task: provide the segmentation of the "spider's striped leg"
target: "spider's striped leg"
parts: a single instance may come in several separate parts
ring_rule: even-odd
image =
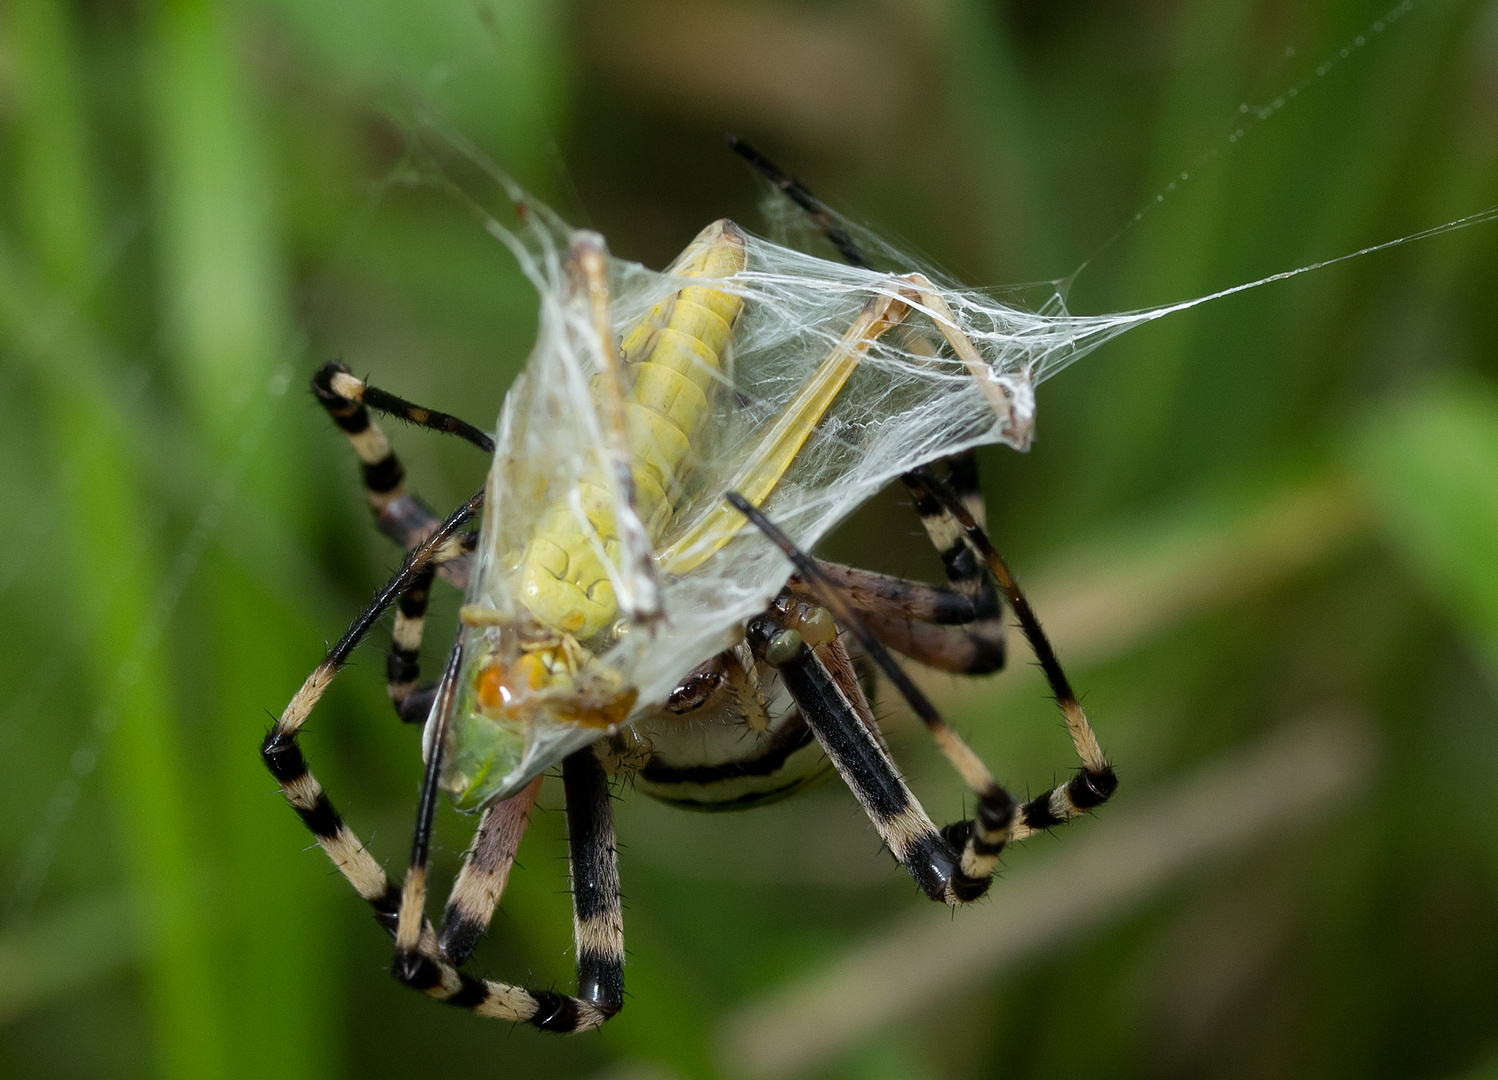
[[[438,936],[442,956],[450,964],[461,967],[469,959],[490,922],[502,896],[541,784],[540,776],[519,793],[484,810],[472,846],[466,855],[447,902]]]
[[[563,772],[568,821],[580,998],[611,1014],[622,1005],[622,920],[609,792],[601,768],[591,750],[585,750],[564,761]],[[542,781],[539,777],[520,794],[485,811],[477,836],[450,894],[438,937],[443,959],[458,968],[468,960],[488,926],[501,896]]]
[[[894,854],[930,898],[952,904],[973,901],[987,892],[999,855],[1008,842],[1018,808],[1015,801],[913,683],[814,560],[799,549],[754,506],[733,492],[727,500],[783,550],[804,580],[813,585],[835,621],[856,635],[869,656],[888,676],[935,737],[937,744],[979,800],[975,817],[938,832],[900,777],[892,760],[798,632],[775,623],[772,616],[762,616],[749,628],[766,661],[779,669],[786,686],[825,749]]]
[[[996,591],[990,586],[975,597],[965,592],[837,564],[818,562],[825,576],[833,582],[869,630],[887,647],[933,668],[958,674],[979,675],[999,670],[1006,662],[1001,609]],[[787,585],[797,595],[812,597],[819,595],[811,584],[796,576]]]
[[[781,627],[772,615],[762,615],[749,623],[749,639],[759,655],[777,669],[803,717],[891,851],[929,898],[953,904],[974,900],[987,889],[988,879],[976,880],[965,873],[950,843],[941,835],[900,776],[887,751],[880,744],[874,730],[864,723],[826,667],[797,631]]]
[[[386,415],[393,416],[429,430],[458,436],[486,453],[492,453],[495,446],[490,435],[458,417],[422,406],[370,385],[354,376],[342,362],[330,361],[321,368],[313,379],[314,392],[335,417],[352,414],[334,412],[334,404],[364,406]],[[347,428],[352,438],[354,432]]]
[[[1043,633],[1019,590],[984,533],[985,509],[979,488],[975,455],[969,451],[948,458],[948,493],[965,512],[966,522],[953,518],[920,481],[905,478],[954,590],[969,597],[969,613],[953,618],[945,597],[926,586],[839,567],[825,567],[826,591],[837,592],[840,585],[850,605],[861,617],[852,625],[862,628],[861,637],[870,637],[928,665],[957,673],[978,674],[1003,667],[1004,645],[1002,611],[993,590],[996,578],[1012,605],[1017,598],[1024,610],[1017,609],[1027,637],[1044,643],[1043,663],[1084,763],[1084,772],[1063,786],[1025,805],[1014,839],[1102,803],[1117,785]],[[1022,443],[1029,440],[1033,418],[996,379],[943,300],[922,275],[910,275],[922,305],[931,313],[937,329],[967,368],[998,415],[1007,419],[1011,436]],[[748,145],[730,135],[728,144],[799,206],[852,266],[871,265],[829,208],[799,182]],[[951,761],[972,785],[984,779],[1002,793],[972,752],[925,701],[926,710],[916,707]],[[968,865],[981,831],[986,807],[980,790],[980,809],[964,843],[964,865]],[[916,353],[935,356],[934,346],[911,327],[907,343]],[[887,671],[897,670],[881,649],[874,657]],[[901,613],[900,607],[930,605],[927,612]],[[1007,795],[993,801],[1000,810]],[[985,853],[973,866],[990,861]],[[968,534],[981,536],[986,549]],[[901,672],[896,685],[908,682]],[[955,837],[961,827],[948,827]],[[993,577],[983,572],[984,561]]]
[[[919,630],[907,623],[903,632],[910,642],[910,652],[899,645],[901,629],[875,611],[871,628],[886,644],[930,666],[963,674],[985,674],[1001,669],[1005,661],[1005,626],[994,578],[950,518],[919,495],[915,489],[911,489],[923,526],[940,556],[950,586],[970,601],[971,618],[947,623],[945,630]],[[976,454],[971,450],[946,459],[948,484],[981,528],[985,524],[986,510],[979,485]]]
[[[424,631],[425,615],[435,571],[430,567],[400,598],[392,628],[392,641],[387,657],[387,687],[389,696],[400,720],[409,723],[423,723],[427,717],[436,691],[436,683],[419,686],[419,651]]]
[[[456,417],[414,404],[363,382],[339,362],[328,362],[316,374],[311,382],[315,395],[337,425],[344,431],[361,461],[367,494],[380,531],[407,549],[416,546],[438,526],[438,519],[421,500],[405,491],[403,466],[380,427],[370,416],[370,409],[440,432],[454,434],[489,452],[494,446],[489,436]],[[435,683],[418,686],[419,671],[418,656],[432,576],[430,572],[413,582],[409,590],[400,597],[387,664],[389,694],[399,716],[406,722],[421,723],[426,719],[435,691]],[[437,564],[436,571],[460,589],[467,586],[468,558],[476,537],[472,533],[464,538],[465,550]]]
[[[435,705],[437,727],[423,779],[410,865],[399,894],[392,973],[397,980],[438,1000],[490,1018],[529,1023],[543,1030],[569,1032],[597,1028],[622,1007],[622,921],[611,809],[606,779],[591,747],[573,753],[562,763],[569,829],[578,967],[579,994],[575,997],[467,975],[442,955],[424,917],[427,865],[446,730],[455,702],[462,647],[455,646],[442,680]]]
[[[562,762],[566,804],[579,998],[607,1019],[622,1008],[624,950],[621,889],[617,863],[617,852],[608,779],[592,747],[575,752]]]
[[[370,415],[371,409],[435,430],[458,435],[486,452],[493,452],[492,438],[472,426],[452,416],[418,406],[366,384],[351,374],[344,364],[330,360],[313,376],[312,389],[320,403],[348,438],[361,463],[366,493],[380,531],[408,551],[431,533],[439,521],[422,500],[404,489],[404,468],[383,431]],[[460,588],[467,587],[467,559],[457,559],[442,566],[441,575]]]
[[[356,619],[301,686],[262,743],[262,759],[291,804],[330,859],[360,895],[372,905],[381,924],[393,933],[400,891],[390,883],[384,871],[342,819],[307,766],[298,743],[298,734],[330,683],[383,612],[423,577],[429,576],[432,565],[460,550],[456,537],[483,503],[482,488],[409,553],[402,567]]]
[[[936,865],[929,841],[912,842],[907,834],[921,835],[929,820],[908,810],[915,805],[886,755],[873,755],[874,738],[861,738],[842,720],[844,746],[837,747],[818,730],[818,736],[896,854],[929,895],[952,902],[972,900],[985,892],[1004,846],[1102,804],[1117,786],[1115,777],[1092,739],[1096,765],[1084,755],[1085,769],[1066,784],[1020,807],[862,622],[834,582],[825,576],[818,563],[794,546],[761,512],[735,493],[727,499],[785,552],[805,580],[814,584],[834,619],[854,634],[928,728],[941,751],[978,799],[974,818],[947,826],[941,833],[947,855],[960,848],[955,867],[945,880],[932,876]],[[810,700],[797,700],[810,723],[821,693],[801,635],[772,625],[767,631],[762,624],[758,630],[766,660],[780,668],[794,698],[800,689]],[[1001,561],[992,570],[1029,634],[1040,629]],[[840,715],[852,711],[830,700],[819,707],[830,737]],[[951,492],[943,487],[937,495],[962,512],[958,519],[988,541]],[[916,853],[915,861],[907,860],[897,842]],[[944,886],[942,896],[931,890],[937,884]],[[992,545],[978,548],[987,557]],[[1064,690],[1075,708],[1069,687]]]
[[[959,527],[976,552],[982,557],[1014,612],[1048,682],[1083,767],[1071,780],[1024,804],[1011,839],[1021,839],[1098,807],[1112,795],[1118,782],[1046,634],[1007,565],[986,532],[961,499],[938,478],[926,470],[916,470],[904,479],[919,501],[930,500]]]
[[[436,562],[401,595],[392,627],[392,641],[387,657],[387,690],[399,718],[404,722],[417,724],[426,722],[437,690],[436,682],[420,683],[419,653],[425,626],[425,616],[434,575],[453,563],[466,560],[476,544],[477,532],[467,532],[457,538],[449,557]]]

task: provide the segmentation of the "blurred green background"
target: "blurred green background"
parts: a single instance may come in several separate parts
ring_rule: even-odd
[[[1177,301],[1392,238],[1498,204],[1498,4],[1460,0],[1129,0],[1087,3],[440,0],[6,0],[0,7],[0,601],[6,667],[0,717],[0,1075],[19,1077],[587,1076],[671,1080],[705,1077],[1498,1076],[1498,350],[1498,225],[1466,229],[1225,299],[1129,333],[1042,388],[1036,449],[982,454],[993,527],[1055,636],[1124,782],[1107,812],[1011,855],[990,902],[952,916],[919,898],[839,784],[743,818],[696,818],[626,795],[618,807],[629,958],[627,1008],[599,1034],[564,1039],[481,1021],[415,997],[387,977],[389,944],[286,807],[257,759],[257,740],[321,653],[398,560],[369,524],[352,454],[304,389],[311,371],[335,356],[390,390],[488,425],[530,345],[535,301],[505,252],[448,198],[408,180],[402,110],[425,99],[573,222],[602,230],[617,253],[658,267],[713,217],[758,225],[759,187],[720,141],[728,129],[762,145],[832,202],[973,285],[1075,278],[1070,308],[1089,314]],[[398,725],[384,695],[381,629],[316,713],[303,745],[341,810],[392,869],[404,860],[419,770],[417,732]],[[549,781],[479,969],[546,988],[572,980],[560,787]],[[927,683],[1004,782],[1038,792],[1071,765],[1070,747],[1019,648],[1009,674]],[[901,494],[892,491],[858,513],[827,553],[892,573],[939,574]],[[470,447],[396,430],[414,487],[444,509],[478,486],[486,464]],[[962,790],[900,707],[885,701],[895,751],[936,820],[962,814]],[[470,823],[442,812],[440,868],[454,868]],[[450,591],[437,600],[430,656],[457,607]]]

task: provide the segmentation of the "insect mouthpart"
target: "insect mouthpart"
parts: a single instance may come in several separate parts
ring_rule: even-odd
[[[567,634],[542,632],[531,623],[522,634],[515,626],[500,624],[466,629],[465,661],[459,675],[459,698],[447,732],[441,783],[459,810],[473,812],[514,795],[536,776],[628,717],[639,694],[614,668],[598,660]]]

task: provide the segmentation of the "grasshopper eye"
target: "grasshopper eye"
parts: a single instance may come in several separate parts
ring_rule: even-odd
[[[475,682],[475,693],[480,707],[487,711],[498,712],[543,687],[547,678],[547,672],[543,661],[534,654],[523,654],[510,666],[494,660],[481,667]]]

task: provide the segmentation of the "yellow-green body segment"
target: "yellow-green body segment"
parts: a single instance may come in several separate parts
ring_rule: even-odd
[[[660,303],[624,337],[621,350],[627,384],[624,408],[637,511],[652,541],[659,541],[679,504],[695,462],[693,442],[712,413],[723,379],[722,366],[744,301],[726,291],[695,285],[684,287]],[[545,626],[584,642],[609,625],[617,613],[617,602],[604,559],[619,566],[620,551],[607,472],[602,470],[576,486],[586,524],[579,520],[569,495],[558,498],[544,511],[521,559],[520,597],[533,616]],[[730,222],[720,221],[703,230],[669,271],[678,277],[727,278],[745,269],[745,239]]]

